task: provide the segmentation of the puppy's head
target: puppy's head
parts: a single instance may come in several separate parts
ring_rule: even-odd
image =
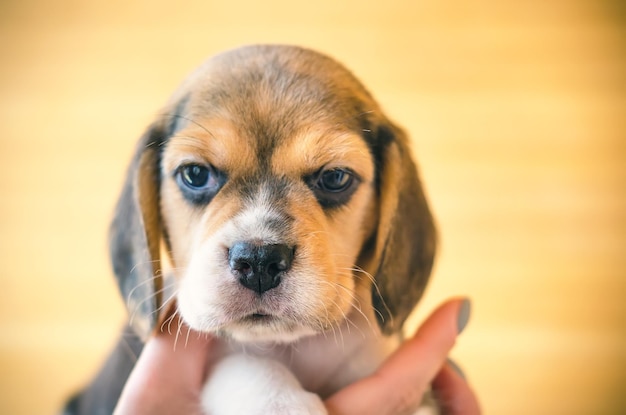
[[[130,309],[134,327],[143,335],[149,334],[159,320],[159,313],[173,297],[163,294],[172,288],[180,315],[195,330],[227,335],[241,341],[289,341],[332,328],[356,312],[375,317],[383,333],[397,332],[421,295],[432,268],[435,242],[434,225],[403,132],[388,121],[368,92],[347,70],[329,58],[308,50],[285,46],[255,46],[228,52],[208,61],[187,79],[140,141],[112,224],[111,251],[115,274]],[[174,279],[164,283],[162,266],[166,259]]]

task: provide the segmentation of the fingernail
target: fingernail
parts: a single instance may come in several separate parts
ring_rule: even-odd
[[[466,379],[465,375],[461,369],[452,359],[448,358],[447,360],[447,364],[462,378],[465,380],[467,380]]]
[[[461,305],[458,313],[457,322],[457,333],[459,334],[463,331],[467,324],[470,316],[471,304],[470,300],[466,298]]]

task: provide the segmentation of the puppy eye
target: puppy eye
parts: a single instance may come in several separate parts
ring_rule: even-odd
[[[211,178],[211,174],[209,169],[205,166],[195,165],[189,165],[181,167],[181,178],[184,184],[189,187],[193,189],[201,189],[207,186]]]
[[[184,197],[193,204],[208,204],[225,182],[226,178],[224,174],[209,165],[193,164],[189,164],[181,166],[177,169],[175,178]]]
[[[318,180],[318,184],[319,188],[325,191],[334,193],[343,191],[347,189],[352,183],[354,176],[349,172],[343,169],[338,168],[323,172],[320,176]]]
[[[338,207],[348,203],[358,186],[360,179],[354,172],[346,168],[334,168],[326,170],[322,169],[311,175],[303,178],[313,192],[319,203],[324,209],[330,209]]]

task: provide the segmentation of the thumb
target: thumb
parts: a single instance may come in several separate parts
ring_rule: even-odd
[[[325,404],[332,415],[364,414],[398,414],[410,412],[419,406],[423,395],[445,362],[446,357],[453,346],[460,328],[466,323],[469,315],[469,300],[459,298],[449,300],[437,308],[424,322],[413,337],[402,344],[398,350],[394,352],[374,374],[342,389],[328,399]]]

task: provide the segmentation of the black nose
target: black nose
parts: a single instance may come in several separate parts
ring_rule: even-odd
[[[294,248],[281,244],[271,244],[261,245],[249,242],[236,242],[229,250],[229,263],[231,270],[238,278],[240,283],[247,288],[261,294],[280,285],[282,274],[291,267],[294,253]]]

